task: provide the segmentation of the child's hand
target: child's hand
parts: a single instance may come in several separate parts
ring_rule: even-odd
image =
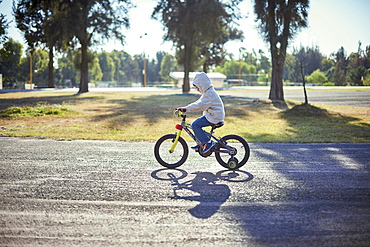
[[[182,112],[186,112],[186,108],[182,107],[176,109],[180,111]]]

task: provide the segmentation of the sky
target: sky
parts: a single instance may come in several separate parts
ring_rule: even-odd
[[[363,49],[370,44],[370,0],[311,0],[310,4],[308,21],[309,27],[301,30],[295,38],[291,40],[287,51],[291,53],[293,48],[298,48],[301,46],[318,46],[322,54],[326,56],[338,51],[342,46],[346,50],[347,55],[358,50],[358,42],[361,41]],[[163,41],[164,32],[162,23],[150,18],[157,1],[153,0],[131,0],[137,6],[129,11],[130,24],[130,28],[121,30],[126,37],[124,46],[113,39],[106,41],[106,43],[95,48],[96,51],[102,51],[123,50],[132,55],[145,53],[151,58],[155,58],[156,51],[163,51],[174,54],[173,44],[168,41]],[[253,10],[253,0],[244,0],[239,6],[242,14],[244,18],[238,21],[238,28],[243,31],[245,37],[243,41],[231,41],[226,44],[227,51],[238,57],[239,52],[239,48],[243,47],[250,53],[254,48],[257,52],[260,48],[269,56],[269,51],[268,46],[258,33]],[[22,35],[15,27],[15,22],[11,13],[12,5],[12,0],[4,0],[0,5],[0,12],[6,15],[9,20],[12,20],[11,26],[8,30],[8,35],[17,41],[23,43]]]

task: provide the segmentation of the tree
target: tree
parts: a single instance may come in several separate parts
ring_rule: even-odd
[[[268,73],[271,67],[271,62],[270,62],[268,57],[264,54],[263,50],[260,49],[258,52],[259,56],[259,60],[257,68],[258,70],[262,70],[266,72],[267,73]]]
[[[152,17],[158,19],[160,15],[167,32],[164,38],[166,40],[172,40],[176,46],[177,52],[178,62],[184,66],[184,71],[183,92],[186,93],[190,91],[189,76],[189,72],[193,71],[202,63],[201,59],[202,55],[209,58],[209,53],[205,52],[204,47],[212,47],[211,44],[221,44],[220,38],[226,34],[235,14],[236,4],[240,1],[236,0],[231,0],[226,4],[219,0],[187,0],[183,1],[171,0],[160,0],[152,13]]]
[[[124,80],[128,82],[129,83],[128,85],[132,82],[137,82],[141,81],[138,79],[141,78],[142,70],[140,70],[139,64],[138,60],[130,56],[127,52],[124,52],[120,55],[121,59],[121,69],[124,73]]]
[[[89,64],[89,82],[94,83],[92,82],[101,81],[103,77],[103,73],[101,68],[100,66],[100,62],[98,57],[96,56],[92,59],[94,60],[90,63]]]
[[[61,81],[59,83],[64,87],[75,87],[79,84],[77,84],[78,75],[78,71],[75,67],[73,63],[73,52],[69,49],[59,60],[58,58],[59,76]]]
[[[22,44],[19,43],[15,41],[11,38],[9,38],[9,40],[3,44],[3,46],[0,50],[0,70],[3,75],[5,84],[5,87],[13,87],[17,82],[17,80],[22,53]]]
[[[367,70],[366,66],[368,65],[368,60],[367,62],[366,56],[364,52],[361,48],[361,42],[359,42],[358,51],[357,53],[351,53],[348,59],[348,73],[347,71],[348,78],[351,83],[351,85],[362,86],[363,84],[363,79],[366,75],[367,74]]]
[[[307,82],[310,83],[314,83],[325,84],[323,83],[328,82],[328,79],[320,69],[317,69],[308,76],[306,78]]]
[[[335,85],[340,86],[346,85],[346,76],[348,60],[346,54],[346,53],[343,47],[341,47],[335,55],[335,68],[333,74],[332,79],[335,84]]]
[[[172,55],[168,54],[166,54],[163,58],[161,62],[161,69],[159,72],[160,75],[163,80],[167,82],[170,81],[171,81],[171,77],[169,76],[170,72],[173,72],[175,67],[175,61]]]
[[[280,100],[284,101],[283,84],[283,72],[285,61],[288,42],[302,27],[306,27],[308,14],[309,0],[255,0],[254,9],[257,16],[256,20],[260,23],[259,27],[260,31],[264,38],[270,45],[270,49],[272,60],[272,73],[271,86],[269,95],[269,99],[274,100]]]
[[[118,86],[120,82],[122,73],[124,73],[120,70],[121,66],[121,60],[119,58],[116,49],[109,54],[113,62],[114,66],[114,70],[113,81],[116,81]]]
[[[225,63],[220,66],[216,67],[215,72],[219,72],[228,75],[238,75],[240,71],[241,74],[249,74],[251,66],[245,62],[243,61],[229,60],[231,61],[226,61]]]
[[[297,59],[294,55],[287,53],[286,56],[284,69],[283,80],[289,81],[292,82],[298,82],[302,79],[301,74],[299,70],[299,67]]]
[[[41,0],[19,0],[13,4],[13,12],[16,20],[17,26],[23,33],[31,53],[39,46],[44,45],[48,48],[49,52],[48,75],[48,87],[54,87],[54,47],[59,51],[64,49],[66,45],[72,38],[72,37],[65,27],[65,16],[59,0],[39,1]]]
[[[9,26],[9,22],[6,20],[6,16],[2,14],[0,14],[0,44],[4,43],[6,41],[7,37],[7,30]],[[2,0],[0,0],[0,5],[2,2]]]
[[[309,47],[305,48],[306,52],[307,62],[307,66],[305,70],[306,74],[310,74],[314,72],[315,70],[320,69],[321,65],[321,61],[323,60],[323,56],[320,51],[318,46],[314,46],[316,47]]]
[[[33,54],[32,61],[33,64],[32,67],[34,71],[33,77],[35,82],[37,82],[37,86],[40,87],[49,87],[48,80],[49,76],[48,71],[48,66],[50,59],[49,61],[48,55],[49,55],[48,51],[47,51],[43,49],[36,49]],[[26,67],[29,68],[29,59]]]
[[[201,50],[201,57],[202,55],[204,61],[203,64],[203,71],[207,73],[209,67],[214,66],[220,65],[225,58],[226,54],[227,54],[224,48],[225,43],[231,40],[243,39],[243,33],[235,28],[229,28],[228,26],[228,29],[225,34],[220,36],[221,37],[216,38],[216,40],[207,46],[204,46]]]
[[[99,54],[98,53],[98,58],[101,70],[103,74],[102,81],[112,81],[114,80],[115,66],[113,59],[107,52],[103,52]]]
[[[98,40],[93,38],[95,34],[100,34],[102,39],[108,39],[114,37],[123,42],[124,37],[121,31],[121,26],[128,27],[129,25],[129,21],[126,13],[131,6],[131,0],[119,0],[114,2],[107,0],[85,0],[83,1],[67,1],[66,8],[68,8],[68,25],[70,28],[70,32],[79,40],[81,51],[81,59],[80,63],[81,75],[79,93],[88,92],[88,77],[89,73],[88,62],[89,64],[88,55],[88,47]]]

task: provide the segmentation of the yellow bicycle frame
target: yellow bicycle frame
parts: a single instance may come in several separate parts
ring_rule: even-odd
[[[173,153],[175,148],[176,148],[176,147],[178,143],[179,138],[181,135],[182,130],[183,129],[179,130],[176,132],[176,136],[172,146],[171,147],[169,151],[169,153]]]

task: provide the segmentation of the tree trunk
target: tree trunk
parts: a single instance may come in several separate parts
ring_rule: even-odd
[[[285,57],[281,55],[274,51],[272,51],[272,76],[270,89],[269,98],[273,101],[284,101],[283,82],[283,72],[285,60]]]
[[[49,50],[49,54],[48,71],[48,86],[49,88],[53,88],[55,87],[54,80],[54,74],[53,59],[54,55],[53,57],[53,47],[50,47]]]
[[[188,45],[185,45],[184,52],[185,59],[184,60],[184,77],[182,89],[183,89],[183,93],[188,93],[190,90],[189,75],[191,68],[191,50]]]
[[[183,93],[188,93],[190,90],[190,86],[189,71],[186,71],[185,69],[184,73],[184,77],[182,89],[183,89]]]
[[[300,67],[302,79],[304,92],[305,102],[305,104],[308,104],[308,98],[306,88],[306,84],[304,72],[303,63],[301,60],[300,65]]]
[[[81,44],[81,72],[80,70],[81,75],[79,91],[79,93],[84,93],[89,91],[88,88],[88,56],[87,52],[88,46],[86,41],[82,42],[80,42]]]

